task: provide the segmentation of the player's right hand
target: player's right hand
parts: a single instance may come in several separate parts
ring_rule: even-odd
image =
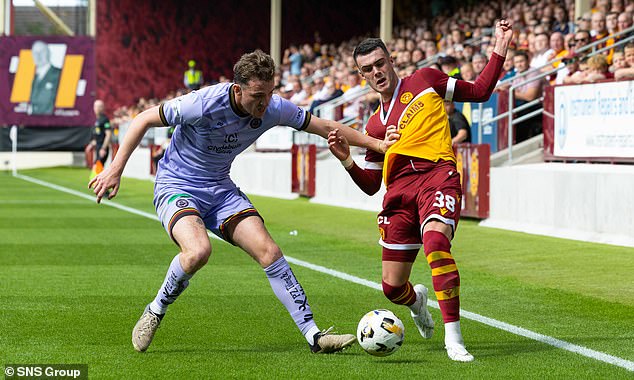
[[[349,144],[347,140],[344,136],[340,135],[338,129],[334,129],[328,133],[328,140],[327,138],[329,148],[332,154],[341,161],[343,161],[349,157],[350,153],[350,149]]]
[[[89,182],[88,187],[92,189],[95,194],[97,198],[97,203],[100,203],[102,199],[107,192],[110,191],[107,195],[107,198],[110,199],[114,198],[117,194],[120,184],[120,176],[115,174],[108,168],[102,172],[95,177]]]

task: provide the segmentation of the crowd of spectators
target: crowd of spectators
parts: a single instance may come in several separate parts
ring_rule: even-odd
[[[401,77],[409,75],[421,66],[433,66],[451,76],[473,82],[482,71],[492,53],[494,42],[491,29],[496,20],[503,16],[513,21],[516,35],[507,55],[499,87],[502,91],[514,84],[514,77],[521,73],[530,72],[526,77],[535,77],[547,71],[560,68],[556,73],[517,88],[514,93],[517,105],[542,97],[544,85],[589,82],[612,79],[634,79],[634,42],[606,50],[603,54],[585,58],[591,51],[613,45],[633,33],[615,35],[633,26],[634,17],[634,0],[595,0],[591,9],[575,19],[575,0],[536,0],[510,1],[494,0],[469,6],[429,19],[395,27],[392,40],[386,43]],[[357,72],[352,55],[353,49],[365,35],[338,44],[317,42],[289,46],[284,52],[276,77],[276,91],[283,97],[312,111],[322,103],[341,96],[344,106],[340,118],[351,121],[351,125],[360,125],[363,116],[377,108],[378,98],[373,91],[364,91],[366,86]],[[159,102],[158,99],[140,99],[137,105],[117,109],[113,118],[115,122],[133,117],[143,109]],[[538,122],[517,139],[524,139],[541,132],[541,126]],[[605,42],[597,45],[592,49],[582,49],[593,42],[610,36]],[[168,98],[184,94],[184,89],[169,94]],[[215,82],[225,82],[227,78],[221,77]],[[530,73],[532,68],[541,68]]]

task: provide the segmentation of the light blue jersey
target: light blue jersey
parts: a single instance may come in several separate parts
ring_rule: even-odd
[[[231,82],[207,87],[169,101],[161,105],[159,111],[163,125],[176,127],[164,156],[160,162],[156,178],[156,183],[185,184],[192,186],[205,185],[228,178],[231,164],[237,155],[249,147],[260,136],[272,127],[282,125],[302,130],[308,126],[311,117],[308,112],[277,95],[273,95],[262,120],[240,112],[235,101]]]
[[[164,125],[176,126],[169,145],[159,164],[155,185],[154,204],[164,228],[173,240],[172,229],[181,218],[190,215],[200,216],[206,227],[220,237],[232,243],[231,237],[227,235],[226,227],[231,221],[250,216],[260,216],[252,203],[229,178],[230,167],[236,156],[247,148],[263,133],[274,126],[285,125],[300,130],[305,129],[310,122],[311,114],[274,94],[262,119],[241,113],[236,105],[231,84],[221,84],[201,89],[162,104],[159,109],[159,115]]]

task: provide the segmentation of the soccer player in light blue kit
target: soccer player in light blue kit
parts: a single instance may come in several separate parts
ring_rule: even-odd
[[[148,348],[167,309],[185,289],[193,275],[208,262],[212,249],[206,229],[210,230],[221,238],[243,249],[263,268],[274,292],[285,306],[314,353],[329,353],[339,351],[354,343],[356,336],[349,334],[335,335],[329,329],[322,331],[317,327],[304,291],[279,248],[266,229],[262,219],[248,198],[238,188],[229,177],[232,161],[267,130],[278,124],[326,137],[331,130],[339,130],[351,144],[368,148],[383,154],[393,142],[390,137],[383,141],[372,138],[335,122],[320,119],[273,93],[275,65],[271,57],[259,50],[241,56],[234,68],[234,83],[219,84],[201,89],[149,109],[135,117],[114,160],[108,168],[89,183],[99,203],[109,189],[108,199],[114,198],[119,190],[121,174],[131,154],[149,128],[161,126],[176,126],[169,146],[159,164],[154,191],[154,204],[164,228],[181,250],[172,260],[164,281],[155,298],[145,309],[132,332],[132,342],[135,349],[142,352]]]

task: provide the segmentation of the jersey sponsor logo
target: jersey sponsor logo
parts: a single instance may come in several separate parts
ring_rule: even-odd
[[[419,98],[412,103],[408,105],[399,122],[399,130],[405,129],[411,120],[419,113],[423,110],[424,104],[423,100]]]
[[[249,124],[252,129],[256,129],[260,127],[262,123],[262,120],[258,118],[252,118]]]
[[[175,205],[180,208],[184,208],[188,206],[189,204],[190,203],[186,200],[184,199],[180,199],[176,201]]]
[[[413,96],[413,95],[410,91],[403,93],[400,98],[400,102],[404,104],[407,104],[412,100]]]
[[[380,227],[379,228],[379,232],[382,240],[385,241],[386,237],[386,233],[384,229]]]
[[[229,154],[233,152],[236,149],[240,148],[243,145],[240,143],[233,144],[229,143],[228,143],[221,145],[217,146],[213,145],[210,145],[206,148],[209,150],[219,154]]]

